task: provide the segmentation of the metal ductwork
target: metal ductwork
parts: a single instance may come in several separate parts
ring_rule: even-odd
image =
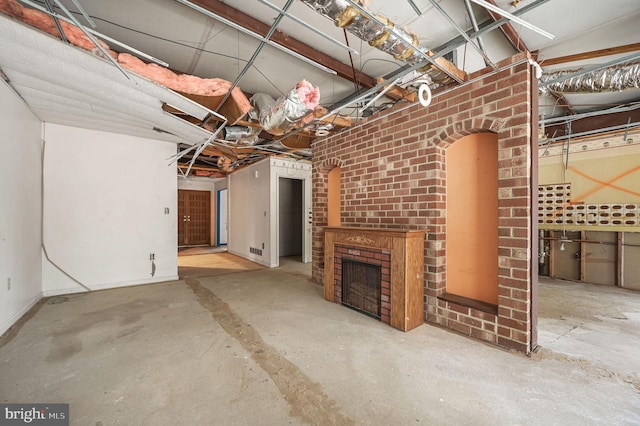
[[[636,89],[640,88],[640,62],[626,64],[613,66],[579,75],[562,80],[562,76],[569,76],[575,74],[580,71],[575,69],[554,71],[548,73],[544,73],[540,81],[543,83],[547,81],[560,80],[540,88],[540,93],[544,94],[555,93],[592,93],[622,91],[629,89]]]
[[[264,130],[274,135],[280,135],[284,134],[295,127],[298,122],[317,107],[319,103],[320,96],[318,88],[313,86],[305,80],[301,80],[287,95],[283,96],[276,100],[267,94],[263,93],[257,93],[250,98],[250,102],[254,108],[253,114],[257,119]]]
[[[311,8],[334,22],[336,26],[343,28],[359,38],[382,51],[391,55],[397,60],[403,61],[409,65],[413,65],[425,61],[424,55],[432,56],[434,54],[419,46],[419,40],[416,34],[397,27],[391,20],[383,16],[370,13],[376,19],[372,19],[346,0],[301,0]],[[423,78],[428,78],[437,85],[443,85],[452,81],[451,76],[430,65],[420,70],[424,74]],[[362,0],[353,1],[366,10]]]
[[[227,126],[223,128],[222,132],[224,141],[226,141],[243,144],[244,145],[253,145],[257,143],[259,138],[258,137],[260,130],[258,129],[247,126],[233,125],[235,126]]]

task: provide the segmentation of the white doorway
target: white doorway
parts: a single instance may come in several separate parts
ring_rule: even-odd
[[[228,233],[228,189],[223,189],[218,191],[217,192],[217,214],[216,237],[217,246],[222,246],[227,245]]]
[[[279,177],[278,206],[278,257],[300,256],[302,261],[304,242],[304,197],[303,180]]]

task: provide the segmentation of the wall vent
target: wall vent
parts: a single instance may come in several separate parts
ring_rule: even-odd
[[[259,256],[262,256],[263,249],[259,249],[251,247],[250,248],[250,252],[251,254],[255,254]]]

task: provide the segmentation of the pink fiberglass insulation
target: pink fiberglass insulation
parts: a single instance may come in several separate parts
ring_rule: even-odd
[[[298,93],[299,99],[304,103],[308,110],[314,110],[316,106],[318,106],[320,99],[320,92],[318,87],[313,87],[307,80],[302,80],[296,85],[296,89]]]
[[[172,71],[154,64],[148,64],[129,54],[113,52],[106,43],[99,41],[104,48],[124,67],[162,85],[171,89],[185,94],[220,97],[225,95],[231,87],[231,83],[225,80],[214,78],[206,79],[186,74],[177,74]],[[55,36],[60,37],[58,30],[52,17],[41,11],[24,7],[15,0],[0,0],[0,11],[8,15]],[[60,21],[64,33],[70,43],[74,45],[97,54],[101,54],[92,41],[77,27],[64,21]],[[243,114],[249,111],[252,107],[247,98],[239,88],[235,88],[231,96]]]
[[[171,89],[185,94],[218,97],[222,97],[228,92],[231,87],[231,83],[225,80],[217,78],[211,78],[205,79],[195,76],[187,74],[178,74],[170,70],[155,64],[147,64],[136,57],[126,53],[122,53],[118,55],[118,61],[123,67]],[[248,99],[237,86],[232,92],[232,98],[243,114],[249,111],[252,107]]]
[[[61,37],[53,18],[45,13],[35,9],[26,8],[14,0],[0,0],[0,10],[6,14],[22,21],[27,24],[42,30],[56,37]],[[99,52],[94,43],[76,26],[61,20],[60,24],[65,35],[68,40],[72,44],[94,53]],[[117,57],[117,53],[110,50],[108,45],[100,40],[101,45],[109,52],[114,59]]]

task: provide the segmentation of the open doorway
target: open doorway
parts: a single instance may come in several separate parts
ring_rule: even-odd
[[[227,218],[228,210],[228,189],[223,189],[218,191],[217,192],[217,209],[216,232],[216,238],[217,246],[227,246],[228,230],[228,216]]]
[[[302,262],[304,239],[304,197],[303,180],[279,177],[278,187],[278,254],[279,258],[287,257]]]

